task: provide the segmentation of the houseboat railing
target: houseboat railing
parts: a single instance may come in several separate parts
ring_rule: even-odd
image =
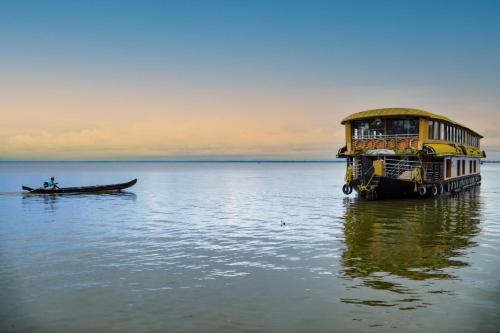
[[[443,179],[441,164],[443,163],[437,162],[425,162],[421,164],[423,168],[424,181],[431,182],[438,182]]]
[[[419,136],[418,134],[402,135],[401,134],[395,135],[379,135],[376,134],[372,135],[356,135],[352,136],[352,145],[353,149],[417,149]]]
[[[424,181],[429,182],[436,182],[442,179],[442,167],[440,162],[423,162],[416,160],[396,159],[388,157],[383,158],[384,172],[384,176],[390,178],[411,180],[413,170],[416,168],[422,168]],[[356,179],[362,176],[362,165],[361,161],[357,161],[352,165],[353,169],[353,178]]]
[[[360,177],[361,177],[362,173],[362,165],[360,161],[356,162],[358,163],[354,163],[353,168],[353,178],[356,179]]]
[[[421,166],[421,163],[418,161],[411,161],[403,159],[394,159],[386,158],[384,162],[385,176],[391,178],[411,178],[411,172],[416,168]]]
[[[391,178],[398,178],[411,179],[412,175],[412,171],[416,168],[422,168],[424,180],[430,182],[435,181],[439,181],[441,178],[441,166],[439,162],[428,162],[412,161],[401,159],[394,159],[386,158],[384,162],[385,176]]]

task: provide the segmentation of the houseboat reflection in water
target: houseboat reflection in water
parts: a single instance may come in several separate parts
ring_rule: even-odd
[[[343,277],[352,284],[353,297],[341,299],[346,303],[386,306],[399,306],[403,309],[411,309],[428,305],[432,303],[428,296],[434,293],[446,293],[446,284],[457,278],[455,272],[470,264],[464,255],[466,251],[475,245],[473,237],[479,233],[480,213],[480,187],[458,194],[427,200],[412,199],[396,202],[387,200],[374,202],[368,202],[358,198],[344,200],[344,230],[346,247],[341,260]]]

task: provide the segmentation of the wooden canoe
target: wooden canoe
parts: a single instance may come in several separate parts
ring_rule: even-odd
[[[30,193],[37,194],[56,194],[79,193],[97,193],[119,191],[128,188],[136,184],[137,178],[125,183],[104,185],[100,185],[80,187],[70,187],[57,189],[47,188],[40,188],[34,189],[26,186],[22,186],[22,189]]]

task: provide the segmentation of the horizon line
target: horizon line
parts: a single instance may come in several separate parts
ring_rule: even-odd
[[[261,160],[257,159],[253,160],[240,160],[236,159],[224,160],[199,160],[195,159],[187,160],[149,160],[146,159],[142,160],[0,160],[0,163],[4,162],[11,163],[27,162],[60,163],[76,163],[87,162],[92,163],[101,162],[112,163],[117,162],[130,163],[135,162],[168,163],[336,163],[343,162],[343,159],[315,160]]]
[[[0,160],[0,163],[342,163],[345,159],[340,159],[318,160]],[[500,160],[483,160],[484,163],[500,163]]]

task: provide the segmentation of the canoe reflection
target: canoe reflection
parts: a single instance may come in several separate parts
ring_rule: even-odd
[[[110,199],[129,200],[136,201],[136,194],[132,192],[128,192],[122,191],[123,192],[109,193],[81,194],[60,194],[56,195],[52,194],[33,194],[23,193],[22,198],[23,198],[22,202],[24,207],[30,207],[33,205],[37,206],[43,203],[45,207],[45,210],[54,211],[57,209],[57,203],[62,200],[74,199],[75,200],[103,200]]]
[[[354,199],[344,201],[344,231],[346,248],[341,258],[343,276],[347,279],[358,283],[354,288],[361,286],[376,290],[389,291],[400,294],[414,294],[415,284],[409,287],[405,281],[421,281],[431,279],[455,279],[454,271],[470,264],[463,255],[466,250],[475,245],[472,237],[479,233],[480,213],[479,188],[456,195],[425,200],[379,201],[370,202]],[[374,305],[393,305],[375,300],[363,301],[352,299],[343,299],[344,302]]]

